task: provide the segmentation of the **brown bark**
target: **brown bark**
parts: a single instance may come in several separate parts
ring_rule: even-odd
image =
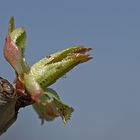
[[[18,110],[22,107],[24,107],[30,104],[23,96],[19,97],[17,97],[17,95],[13,87],[7,80],[0,77],[0,135],[1,135],[16,121],[18,113]]]
[[[15,108],[16,100],[14,99],[6,99],[5,103],[3,104],[0,103],[0,131],[0,135],[4,133],[16,120],[17,116],[17,111],[16,113]],[[5,101],[5,96],[4,98],[0,98],[0,102],[2,101],[2,103],[4,99]]]

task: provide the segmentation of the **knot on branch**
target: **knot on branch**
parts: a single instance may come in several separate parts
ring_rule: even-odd
[[[16,96],[13,86],[5,79],[1,77],[0,78],[0,105],[4,105],[15,98],[16,98]]]

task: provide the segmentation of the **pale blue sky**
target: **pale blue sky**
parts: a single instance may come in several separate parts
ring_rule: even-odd
[[[15,18],[17,27],[23,25],[26,29],[28,38],[27,43],[26,57],[29,63],[32,64],[43,57],[64,48],[74,45],[81,44],[94,49],[90,54],[94,56],[94,60],[81,65],[76,68],[66,75],[66,78],[62,78],[52,86],[59,94],[63,101],[69,104],[75,108],[75,112],[73,114],[70,122],[66,125],[62,124],[61,120],[57,119],[53,122],[46,123],[42,126],[40,125],[40,121],[31,107],[28,107],[20,110],[19,116],[16,122],[0,139],[3,140],[40,140],[38,139],[45,140],[99,140],[140,140],[140,7],[139,9],[140,3],[138,0],[84,0],[25,0],[21,1],[17,0],[1,0],[0,3],[0,59],[0,75],[6,78],[12,82],[14,79],[14,72],[9,65],[4,59],[2,55],[4,40],[7,30],[9,18],[13,15]]]

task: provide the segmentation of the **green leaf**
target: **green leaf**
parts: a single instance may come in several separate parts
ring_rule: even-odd
[[[71,115],[74,110],[73,108],[67,105],[61,101],[57,93],[53,89],[49,88],[47,88],[47,90],[43,93],[46,95],[52,98],[53,103],[54,102],[57,109],[57,111],[59,115],[59,117],[60,115],[64,123],[67,123],[68,120],[70,120]]]
[[[9,33],[13,32],[14,28],[15,28],[14,21],[14,17],[12,16],[9,21]]]
[[[41,86],[43,88],[45,88],[54,83],[58,79],[64,75],[73,68],[77,65],[81,63],[85,62],[91,59],[92,58],[85,54],[86,52],[91,50],[91,48],[85,48],[82,46],[74,46],[74,47],[63,50],[59,52],[53,54],[48,57],[46,57],[36,63],[31,67],[30,72],[30,73],[36,80]]]
[[[24,82],[26,89],[28,93],[29,94],[30,94],[33,101],[38,102],[39,102],[39,99],[42,94],[43,94],[43,90],[42,89],[35,79],[33,79],[35,78],[30,75],[25,73],[24,76]]]
[[[59,99],[60,99],[60,98],[56,91],[51,88],[47,88],[44,93],[46,95],[48,95],[46,96],[50,98],[53,97]]]
[[[65,124],[66,122],[67,124],[68,120],[70,120],[71,115],[74,110],[73,108],[63,103],[62,101],[57,98],[52,98],[54,99],[54,103],[55,103],[58,109],[58,112],[62,119]]]
[[[26,45],[26,33],[24,28],[22,27],[18,27],[20,28],[17,28],[10,33],[11,40],[16,44],[19,49],[21,49],[22,53],[23,57],[24,56],[24,52]]]
[[[57,117],[59,116],[56,105],[55,104],[51,97],[50,98],[50,91],[54,91],[50,89],[48,89],[49,92],[45,92],[42,96],[40,96],[39,100],[40,98],[40,102],[33,104],[33,107],[41,120],[42,124],[44,123],[44,120],[48,121],[52,121]],[[52,92],[51,94],[53,94]]]
[[[26,45],[26,33],[23,27],[20,27],[15,29],[14,24],[14,19],[12,16],[9,22],[9,31],[6,38],[5,42],[4,51],[4,55],[6,59],[14,69],[15,69],[16,73],[20,74],[27,73],[29,70],[30,69],[26,62],[24,57],[24,53]]]
[[[59,97],[57,93],[53,89],[49,88],[47,88],[43,95],[40,97],[40,101],[39,103],[35,103],[33,106],[35,110],[41,119],[43,124],[45,119],[46,121],[50,121],[54,120],[56,117],[60,116],[65,124],[69,120],[71,116],[71,113],[75,110],[71,107],[70,107],[62,102]]]
[[[39,103],[37,103],[33,104],[33,107],[36,112],[39,116],[40,120],[41,118],[41,123],[43,124],[45,119],[47,121],[53,121],[57,116],[58,118],[56,107],[54,103],[54,102],[47,100],[45,104]]]

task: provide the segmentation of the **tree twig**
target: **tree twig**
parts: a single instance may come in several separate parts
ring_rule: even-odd
[[[25,101],[23,97],[17,97],[16,92],[14,89],[14,88],[7,80],[2,78],[1,76],[0,78],[0,135],[1,135],[16,121],[18,113],[18,111],[21,107],[25,107],[25,106],[29,105],[28,102]]]

